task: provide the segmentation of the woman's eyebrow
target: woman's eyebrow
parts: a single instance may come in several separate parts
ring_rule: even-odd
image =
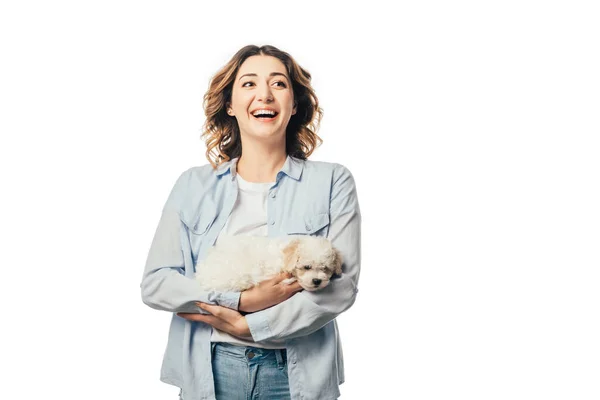
[[[288,79],[286,75],[282,73],[278,72],[271,72],[269,76],[271,77],[276,76],[282,76]],[[255,76],[253,77],[259,76],[255,73],[248,73],[243,75],[237,80],[242,80],[240,79],[246,76]]]

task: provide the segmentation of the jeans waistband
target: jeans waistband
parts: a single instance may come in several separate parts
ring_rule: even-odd
[[[278,365],[284,365],[287,361],[287,354],[286,349],[269,349],[257,347],[236,345],[225,342],[213,342],[211,345],[212,353],[219,350],[223,353],[229,354],[237,358],[243,358],[250,362],[260,362],[274,355]]]

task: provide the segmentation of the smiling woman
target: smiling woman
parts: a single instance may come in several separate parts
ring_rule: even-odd
[[[354,179],[349,170],[340,164],[307,160],[321,140],[316,133],[323,113],[310,83],[311,76],[288,54],[272,46],[250,46],[243,47],[214,77],[204,98],[206,121],[203,136],[206,140],[208,164],[188,169],[177,180],[167,200],[150,249],[141,283],[142,299],[149,307],[173,313],[160,380],[181,388],[180,397],[185,400],[212,399],[335,399],[339,397],[339,385],[345,380],[342,352],[335,318],[355,302],[360,268],[360,212]],[[319,291],[303,290],[298,283],[284,284],[287,275],[282,274],[242,292],[205,291],[195,279],[195,270],[211,248],[228,237],[237,235],[263,236],[273,238],[289,235],[325,236],[340,253],[342,272]]]
[[[285,67],[276,57],[256,55],[248,58],[240,68],[233,87],[231,101],[227,104],[228,114],[235,117],[239,128],[243,135],[252,135],[270,140],[276,145],[280,145],[285,142],[285,134],[288,123],[292,115],[296,114],[296,107],[294,103],[294,94],[285,71]]]
[[[285,150],[288,155],[305,160],[323,140],[316,134],[323,114],[318,101],[310,82],[311,78],[310,73],[297,64],[290,55],[271,46],[245,46],[214,77],[204,98],[204,105],[207,119],[203,136],[207,145],[207,158],[215,166],[220,162],[241,156],[244,137],[275,139],[271,144],[281,147],[285,143]],[[273,118],[255,116],[260,109],[271,113]],[[246,147],[252,146],[252,140],[247,140]]]

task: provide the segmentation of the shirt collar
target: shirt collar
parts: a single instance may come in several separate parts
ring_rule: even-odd
[[[304,165],[304,160],[293,157],[288,155],[284,164],[277,176],[278,178],[280,173],[283,173],[296,180],[299,180],[302,174],[303,169]],[[235,177],[236,173],[237,161],[239,160],[239,156],[228,161],[224,162],[218,166],[216,172],[217,176],[220,176],[230,172],[232,181]]]

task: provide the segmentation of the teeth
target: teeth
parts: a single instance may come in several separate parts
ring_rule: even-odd
[[[253,114],[254,116],[263,115],[275,115],[275,112],[270,110],[258,110],[254,113]]]

